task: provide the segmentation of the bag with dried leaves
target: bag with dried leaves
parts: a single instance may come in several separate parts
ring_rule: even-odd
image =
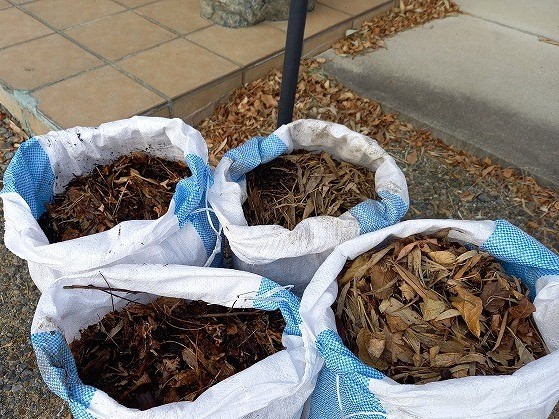
[[[216,243],[217,222],[207,205],[206,191],[211,179],[206,143],[199,132],[180,120],[148,117],[134,117],[129,119],[106,123],[94,128],[77,127],[34,137],[22,144],[4,174],[4,186],[0,196],[3,200],[5,221],[5,244],[10,251],[27,261],[32,278],[40,290],[65,273],[85,271],[116,263],[174,263],[201,266],[211,264],[220,250],[220,243]],[[94,173],[94,168],[114,162],[120,157],[142,152],[150,157],[185,163],[192,175],[176,176],[174,193],[168,184],[155,183],[155,188],[167,191],[168,201],[158,204],[152,219],[130,219],[109,223],[103,216],[109,201],[115,201],[117,208],[124,193],[133,197],[147,188],[130,191],[130,185],[143,181],[154,183],[129,169],[129,175],[113,172],[108,176],[97,169],[101,178],[113,180],[108,187],[112,191],[94,202],[101,202],[100,206],[69,217],[79,223],[88,220],[102,227],[101,232],[54,243],[50,242],[38,221],[56,195],[63,193],[70,182],[85,174]],[[83,198],[90,197],[107,186],[96,186],[82,196],[71,197],[67,207],[72,208]],[[128,209],[132,216],[138,217],[140,209],[126,208],[124,204],[119,209]],[[75,195],[83,195],[79,189]]]
[[[208,193],[209,201],[223,227],[231,252],[233,267],[268,277],[282,284],[293,284],[295,294],[300,295],[317,268],[336,245],[355,237],[396,223],[407,211],[409,204],[406,180],[395,161],[377,142],[342,125],[318,120],[298,120],[279,128],[267,137],[257,137],[226,153],[215,170],[214,183]],[[288,209],[287,222],[282,227],[281,220],[268,217],[265,222],[247,223],[249,214],[242,204],[255,205],[266,193],[274,211]],[[253,172],[257,172],[255,182],[260,181],[265,189],[274,183],[279,185],[277,196],[269,196],[268,191],[249,191],[247,201],[247,180]],[[283,167],[272,168],[265,166],[282,160],[294,163],[290,173]],[[308,154],[299,161],[295,149],[315,153],[316,160],[309,159]],[[288,176],[298,182],[297,187],[285,186]],[[295,205],[292,198],[295,193],[299,201]],[[357,191],[358,177],[363,190]],[[350,195],[354,195],[352,201],[343,202]],[[378,199],[366,199],[367,196],[374,196]]]
[[[310,402],[310,418],[386,417],[399,418],[547,418],[559,399],[559,257],[523,231],[505,221],[411,220],[350,240],[337,247],[320,267],[306,289],[301,302],[302,329],[308,331],[324,362]],[[337,299],[336,314],[331,307]]]
[[[258,275],[228,269],[145,264],[141,265],[115,265],[93,272],[70,275],[59,279],[44,291],[38,303],[31,328],[31,340],[41,374],[49,389],[67,402],[74,418],[124,419],[129,418],[299,418],[316,381],[318,353],[305,347],[300,328],[299,301],[288,289]],[[86,385],[88,372],[93,375],[110,374],[99,379],[100,384],[113,386],[114,397],[91,385]],[[258,328],[249,326],[249,321],[271,312],[284,326],[278,328],[265,321]],[[85,349],[76,344],[92,326],[97,326],[94,343]],[[268,347],[273,339],[275,349],[255,359],[244,352],[257,347]],[[208,314],[186,311],[192,302],[213,304]],[[127,407],[116,400],[120,397],[131,399],[130,393],[141,406]],[[126,312],[112,325],[107,325],[108,315]],[[237,326],[221,324],[235,316]],[[183,392],[182,386],[194,386],[195,393]],[[79,363],[79,355],[88,357],[88,364]],[[179,301],[185,303],[185,309],[177,309]],[[148,312],[146,320],[134,320]],[[155,397],[163,403],[153,403]]]

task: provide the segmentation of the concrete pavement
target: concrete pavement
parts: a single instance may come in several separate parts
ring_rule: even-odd
[[[503,164],[518,167],[528,172],[546,184],[559,187],[559,75],[559,46],[539,40],[538,35],[559,40],[559,2],[552,0],[537,1],[537,6],[527,5],[520,0],[493,1],[463,0],[462,4],[465,14],[436,21],[402,33],[386,42],[387,48],[356,57],[337,56],[330,50],[321,56],[327,59],[325,71],[361,94],[432,130],[445,141],[478,155],[489,156]]]

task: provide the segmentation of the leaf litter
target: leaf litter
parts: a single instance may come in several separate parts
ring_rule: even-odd
[[[124,406],[143,410],[169,403],[181,401],[193,401],[209,387],[247,368],[261,360],[283,349],[282,334],[285,323],[280,311],[266,311],[254,309],[236,309],[194,301],[165,297],[160,297],[147,304],[131,303],[119,311],[113,311],[104,316],[99,322],[81,331],[81,336],[69,345],[76,361],[79,376],[84,383],[99,388]]]
[[[339,216],[364,200],[375,198],[375,188],[374,173],[363,167],[359,167],[346,162],[336,160],[325,152],[318,154],[302,151],[298,151],[288,155],[283,155],[272,161],[256,168],[247,174],[247,185],[248,197],[243,206],[245,216],[249,225],[261,225],[276,224],[291,229],[304,219],[318,215]]]
[[[398,5],[391,8],[387,11],[376,15],[369,21],[364,22],[358,30],[354,31],[348,36],[338,41],[332,46],[335,53],[342,55],[355,55],[385,47],[385,43],[384,39],[394,36],[398,33],[426,23],[430,21],[460,14],[459,7],[455,2],[447,0],[399,0]]]
[[[429,236],[416,235],[394,241],[379,249],[374,249],[347,263],[338,277],[339,293],[335,308],[338,327],[346,345],[366,364],[379,370],[400,383],[417,384],[476,375],[495,375],[510,374],[529,362],[546,355],[547,349],[532,319],[535,306],[529,301],[527,288],[516,278],[508,276],[497,261],[488,254],[476,249],[470,249],[448,240],[446,230]]]
[[[91,173],[77,177],[68,184],[64,192],[54,197],[54,201],[46,206],[47,210],[38,220],[50,243],[55,243],[105,231],[123,221],[139,219],[152,220],[159,218],[166,213],[178,181],[190,175],[190,171],[184,162],[165,160],[140,152],[121,157],[111,164],[95,167]]]

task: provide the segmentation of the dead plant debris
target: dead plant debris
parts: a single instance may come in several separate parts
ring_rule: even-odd
[[[138,219],[151,220],[161,217],[167,210],[176,185],[179,180],[190,175],[190,171],[184,162],[164,160],[144,153],[134,153],[123,156],[109,165],[95,167],[92,173],[77,177],[69,183],[66,189],[62,194],[55,196],[53,203],[47,205],[47,210],[38,221],[51,243],[68,240],[104,231],[113,227],[123,221]]]
[[[160,297],[148,304],[131,303],[121,310],[108,313],[100,322],[82,330],[80,338],[70,344],[82,381],[104,391],[120,403],[130,408],[146,409],[168,403],[194,400],[209,387],[245,369],[268,356],[282,349],[282,334],[285,323],[279,311],[270,312],[252,309],[233,309],[200,301],[191,301],[166,297]]]
[[[488,158],[480,158],[446,144],[427,130],[417,129],[410,123],[400,120],[396,114],[384,112],[379,104],[362,97],[323,72],[322,65],[326,60],[321,58],[311,61],[303,61],[300,71],[293,119],[313,118],[340,123],[355,131],[373,138],[388,152],[395,156],[406,153],[406,158],[397,161],[403,167],[416,164],[416,158],[436,160],[442,165],[456,167],[457,176],[463,177],[470,175],[479,186],[496,188],[508,197],[527,215],[522,227],[558,252],[559,248],[559,195],[556,190],[539,185],[535,179],[518,169],[500,166]],[[265,77],[248,84],[234,91],[229,100],[218,107],[212,116],[201,122],[198,128],[208,143],[211,163],[215,166],[226,151],[243,143],[254,136],[267,135],[274,131],[277,118],[277,107],[273,104],[279,101],[281,73],[274,69]],[[460,196],[461,204],[466,206],[474,196],[467,190]],[[414,186],[410,168],[406,174],[413,194]],[[432,214],[422,214],[424,218],[432,218]],[[460,217],[455,212],[447,216]],[[419,181],[424,177],[418,175]]]
[[[357,31],[335,43],[333,47],[334,52],[340,55],[355,55],[380,48],[385,47],[385,39],[393,36],[398,33],[426,23],[433,20],[455,15],[459,13],[459,7],[455,2],[448,0],[400,0],[398,7],[393,7],[389,10],[373,17],[371,21],[365,21]]]
[[[495,375],[510,374],[527,363],[545,355],[547,351],[532,319],[535,307],[527,297],[527,289],[518,279],[507,275],[496,260],[486,253],[451,242],[447,238],[447,230],[430,236],[417,235],[394,241],[382,248],[372,250],[349,262],[338,277],[339,290],[336,311],[341,334],[349,348],[365,363],[383,372],[400,383],[416,384],[475,375]]]
[[[336,160],[325,152],[318,154],[300,151],[287,155],[283,155],[268,163],[258,167],[247,175],[248,197],[243,206],[248,225],[260,225],[277,224],[292,230],[300,222],[308,217],[321,215],[338,216],[367,199],[373,199],[375,195],[375,186],[374,173],[365,168],[356,166],[349,163]]]

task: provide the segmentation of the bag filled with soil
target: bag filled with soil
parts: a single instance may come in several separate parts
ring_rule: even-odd
[[[559,257],[522,231],[504,221],[411,220],[355,239],[339,246],[319,269],[303,296],[302,317],[317,337],[316,344],[326,366],[321,373],[311,403],[311,417],[335,417],[326,413],[328,405],[347,416],[358,411],[381,414],[397,410],[413,416],[460,417],[488,416],[508,417],[506,412],[513,411],[526,417],[547,417],[559,398],[552,388],[557,386],[557,317],[548,315],[559,307]],[[537,392],[542,403],[537,404],[525,394],[527,387]]]
[[[116,265],[90,273],[64,277],[43,292],[34,317],[31,338],[42,376],[49,388],[67,402],[75,418],[87,413],[97,418],[132,417],[143,410],[148,417],[242,417],[251,414],[261,417],[297,417],[313,388],[317,372],[317,353],[304,347],[299,326],[299,300],[288,289],[257,275],[226,269],[147,264],[143,265]]]
[[[214,173],[215,181],[209,191],[209,200],[221,224],[230,247],[233,267],[269,277],[281,283],[295,285],[294,292],[301,293],[316,269],[336,245],[359,235],[385,227],[398,221],[405,213],[409,203],[405,178],[393,159],[374,140],[338,124],[316,120],[299,120],[279,128],[267,137],[257,137],[225,154]]]
[[[211,181],[206,144],[199,132],[178,119],[135,117],[129,119],[107,123],[95,128],[78,127],[35,137],[22,144],[4,174],[4,187],[0,195],[3,199],[6,224],[5,243],[9,250],[28,261],[31,277],[41,290],[63,274],[88,270],[115,263],[180,263],[200,266],[219,262],[215,257],[220,246],[217,239],[218,225],[206,202],[206,188]]]

